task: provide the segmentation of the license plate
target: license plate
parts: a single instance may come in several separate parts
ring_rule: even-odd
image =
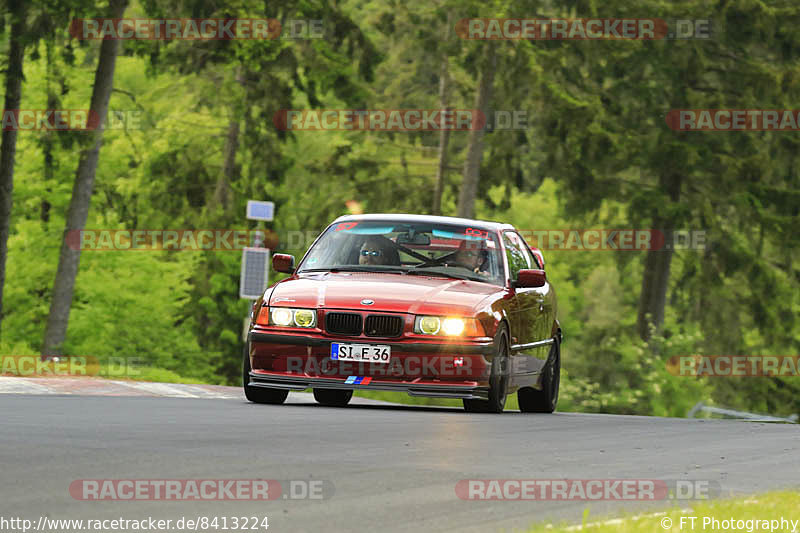
[[[390,363],[390,356],[391,348],[387,345],[377,345],[359,344],[331,343],[331,359],[336,360],[342,360],[359,362],[380,363]]]

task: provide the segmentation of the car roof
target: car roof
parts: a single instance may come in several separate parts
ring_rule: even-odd
[[[340,216],[333,223],[353,221],[376,221],[399,222],[425,222],[439,224],[452,224],[465,225],[491,231],[497,231],[509,229],[514,229],[513,225],[497,222],[446,216],[442,216],[411,214],[384,214],[377,213],[373,214],[349,215]]]

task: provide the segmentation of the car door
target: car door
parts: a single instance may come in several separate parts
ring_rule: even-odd
[[[541,330],[539,340],[550,339],[553,335],[553,325],[556,321],[557,307],[555,293],[551,284],[547,281],[544,286],[537,289],[542,298],[541,301],[542,307]],[[545,270],[545,263],[543,253],[537,248],[531,248],[520,234],[519,236],[520,240],[522,244],[527,250],[532,262],[531,268]],[[549,353],[549,347],[545,347],[542,352],[545,359]]]
[[[516,376],[511,380],[518,386],[530,385],[529,381],[533,381],[541,370],[547,357],[548,347],[522,348],[520,346],[549,338],[546,319],[548,302],[546,297],[550,284],[536,288],[528,287],[524,288],[514,287],[519,269],[540,268],[538,261],[531,253],[523,239],[514,231],[508,230],[503,232],[504,247],[508,264],[510,283],[514,291],[511,308],[511,323],[512,373]]]

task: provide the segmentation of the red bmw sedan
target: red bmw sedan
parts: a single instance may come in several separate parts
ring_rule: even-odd
[[[461,399],[467,412],[503,412],[508,394],[517,393],[522,412],[554,412],[558,400],[561,337],[555,293],[546,276],[541,251],[530,248],[512,225],[451,217],[370,214],[338,217],[315,241],[296,267],[292,255],[274,254],[273,270],[292,274],[269,288],[253,306],[243,365],[243,387],[248,401],[280,405],[291,391],[312,388],[316,401],[327,406],[347,406],[355,389],[402,391],[414,396]]]

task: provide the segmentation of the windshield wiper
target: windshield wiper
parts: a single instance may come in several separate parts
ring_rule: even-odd
[[[298,273],[317,272],[330,272],[334,273],[339,272],[364,272],[387,273],[403,273],[403,270],[398,268],[378,268],[374,265],[367,266],[353,265],[351,266],[338,266],[326,268],[321,268],[305,269],[298,271]]]
[[[447,271],[437,270],[428,270],[418,269],[421,265],[406,270],[405,274],[422,275],[438,275],[438,276],[464,280],[468,280],[489,283],[493,283],[492,279],[476,274],[474,275],[454,273],[448,270]],[[426,268],[432,268],[431,266]]]
[[[476,279],[470,276],[455,274],[450,272],[446,272],[434,270],[417,270],[418,267],[414,267],[405,271],[406,274],[417,275],[437,276],[442,277],[458,279],[465,280],[471,280]]]
[[[331,267],[329,268],[321,268],[305,269],[298,271],[298,273],[315,272],[333,272],[348,271],[352,270],[355,271],[360,269],[352,269],[344,267]]]

